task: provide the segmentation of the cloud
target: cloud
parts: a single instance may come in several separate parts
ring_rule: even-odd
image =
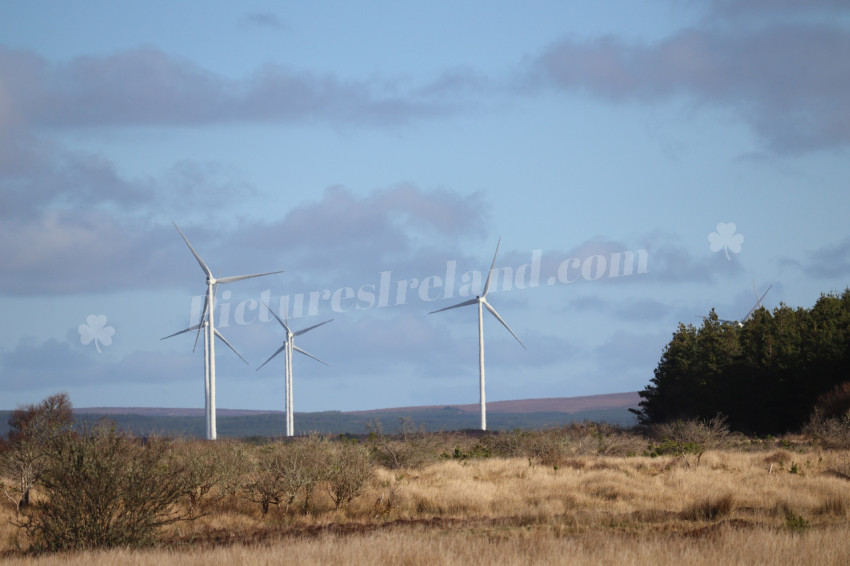
[[[445,260],[458,259],[457,244],[461,238],[475,238],[485,234],[490,209],[482,202],[481,194],[464,195],[444,189],[427,190],[410,184],[400,184],[359,195],[342,186],[328,187],[319,200],[302,203],[291,208],[282,219],[262,224],[247,225],[234,235],[233,243],[244,248],[257,257],[273,255],[288,271],[305,272],[316,276],[323,274],[328,284],[337,283],[357,287],[357,281],[374,279],[380,272],[392,270],[395,278],[422,277],[445,271]]]
[[[3,190],[0,194],[0,219],[31,217],[42,211],[57,207],[74,208],[116,207],[129,209],[150,203],[154,195],[143,184],[123,178],[116,170],[112,163],[101,156],[92,153],[69,149],[58,144],[15,129],[3,131],[0,125],[0,181],[3,185]]]
[[[813,251],[802,265],[804,273],[808,275],[826,279],[830,278],[845,277],[850,275],[850,236],[837,243],[825,246]]]
[[[160,383],[184,379],[195,379],[197,374],[197,361],[189,354],[176,354],[141,351],[132,352],[119,360],[112,360],[90,352],[95,350],[80,345],[52,339],[39,343],[32,339],[21,339],[12,351],[0,356],[0,366],[3,370],[4,388],[13,391],[31,390],[41,388],[67,389],[97,384],[136,383]]]
[[[630,378],[644,378],[648,382],[652,375],[652,369],[656,366],[664,347],[669,341],[669,336],[665,333],[653,333],[639,334],[617,331],[604,342],[593,350],[593,357],[596,362],[598,370],[613,381]]]
[[[779,153],[845,146],[850,142],[850,101],[845,94],[850,88],[850,68],[838,54],[850,52],[850,32],[825,24],[781,23],[755,29],[731,29],[714,26],[704,29],[687,29],[655,44],[628,42],[609,36],[590,41],[564,40],[550,47],[535,60],[534,67],[537,79],[560,90],[584,92],[615,102],[634,100],[650,102],[689,97],[699,103],[731,108],[747,122],[767,145]]]
[[[723,253],[717,252],[711,253],[707,244],[704,254],[695,254],[680,243],[679,238],[674,235],[655,232],[647,237],[644,245],[649,257],[647,278],[654,282],[675,283],[702,282],[709,282],[718,277],[727,277],[742,273],[743,269],[737,255],[732,254],[728,261]]]
[[[254,28],[264,28],[280,30],[281,29],[285,29],[285,26],[278,16],[271,12],[253,12],[243,16],[240,20],[240,24],[245,27]]]
[[[843,10],[847,11],[850,7],[844,0],[712,0],[707,7],[710,19],[727,20],[735,20],[742,17],[758,17],[763,18],[769,15],[777,16],[824,15],[834,16],[837,11]]]
[[[292,208],[282,219],[266,223],[240,222],[233,228],[211,230],[203,226],[178,222],[194,247],[214,271],[225,268],[227,275],[286,269],[289,287],[294,293],[375,283],[381,272],[392,271],[393,281],[444,274],[448,259],[466,263],[455,247],[465,238],[475,238],[485,233],[489,211],[477,194],[465,196],[445,189],[427,190],[405,184],[358,195],[342,187],[329,188],[318,201],[305,202]],[[102,210],[70,211],[56,206],[45,211],[35,211],[30,217],[14,218],[0,224],[0,291],[12,294],[64,294],[146,288],[162,288],[181,284],[179,277],[195,269],[188,250],[172,226],[151,220],[151,214],[129,215],[121,211]],[[179,164],[167,184],[192,186],[195,179],[212,179],[203,185],[215,187],[215,170],[196,164]],[[218,181],[221,194],[230,194],[231,178],[226,174]],[[163,205],[171,214],[185,207]]]
[[[414,95],[394,94],[396,83],[346,81],[332,75],[301,72],[276,64],[266,64],[256,69],[247,77],[235,79],[218,75],[188,60],[167,54],[155,47],[141,47],[105,56],[84,56],[60,63],[50,62],[33,54],[0,47],[1,116],[9,116],[32,127],[57,129],[114,126],[185,126],[239,122],[299,122],[305,120],[322,120],[334,124],[397,124],[415,118],[445,114],[453,108],[451,98],[432,90]]]

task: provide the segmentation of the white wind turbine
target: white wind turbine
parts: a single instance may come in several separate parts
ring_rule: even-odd
[[[752,314],[758,309],[762,307],[762,301],[766,295],[772,287],[771,284],[760,297],[757,289],[755,280],[753,278],[753,287],[757,301],[755,305],[744,317],[741,322],[742,323],[749,319]]]
[[[293,332],[288,325],[288,312],[284,303],[285,323],[267,304],[263,303],[266,308],[282,326],[286,333],[286,337],[282,346],[265,361],[262,365],[257,368],[257,371],[268,363],[281,352],[285,352],[285,390],[286,434],[287,437],[294,435],[294,416],[292,366],[292,351],[294,350],[315,360],[327,366],[328,364],[299,347],[294,344],[294,337],[301,335],[332,321],[332,319],[323,322],[298,331]]]
[[[219,338],[247,364],[247,362],[220,333],[214,326],[214,315],[216,291],[217,284],[224,284],[246,279],[280,273],[279,271],[255,274],[214,278],[209,268],[192,246],[177,225],[173,222],[176,228],[206,275],[207,290],[205,296],[204,307],[198,324],[164,338],[166,338],[194,330],[198,330],[198,335],[204,329],[205,395],[206,436],[209,441],[217,439],[216,420],[215,377],[215,337]]]
[[[486,298],[492,277],[500,242],[499,238],[494,256],[482,293],[475,298],[462,302],[458,304],[433,311],[428,314],[431,314],[475,304],[478,305],[479,352],[480,385],[480,396],[481,430],[486,430],[486,409],[485,386],[484,348],[483,331],[483,308],[487,309],[511,334],[524,349],[527,349],[507,324],[491,305],[487,302]]]
[[[756,285],[755,280],[753,280],[753,287],[756,298],[756,303],[752,309],[739,321],[735,321],[722,319],[717,319],[719,322],[724,323],[737,324],[739,327],[743,327],[743,323],[747,321],[757,309],[762,307],[762,301],[773,285],[770,285],[763,294],[759,295]],[[697,317],[708,321],[708,317],[697,315]]]

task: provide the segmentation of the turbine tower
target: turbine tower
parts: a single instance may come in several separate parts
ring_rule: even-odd
[[[292,364],[292,350],[296,351],[313,359],[327,366],[327,364],[318,358],[307,352],[294,344],[294,337],[304,334],[316,328],[332,321],[331,319],[295,332],[291,330],[288,324],[288,312],[284,303],[285,322],[264,303],[263,303],[266,308],[282,326],[286,334],[283,345],[265,361],[262,365],[257,368],[257,371],[268,363],[275,357],[283,351],[285,355],[285,389],[286,437],[294,436],[294,418]]]
[[[210,441],[217,439],[216,420],[215,375],[215,337],[219,338],[247,364],[247,362],[220,333],[214,326],[214,315],[216,291],[217,285],[229,283],[246,279],[281,273],[282,271],[245,275],[214,278],[210,269],[191,245],[176,223],[172,222],[206,275],[207,290],[205,296],[204,307],[198,324],[170,336],[173,336],[194,330],[198,331],[196,338],[196,344],[201,331],[204,330],[205,394],[206,437]]]
[[[432,314],[448,310],[462,307],[477,304],[478,310],[479,347],[480,393],[481,430],[486,430],[486,408],[485,385],[484,349],[483,328],[483,308],[487,309],[510,333],[524,349],[527,349],[507,324],[486,299],[491,281],[500,243],[500,237],[499,239],[494,256],[482,293],[475,298],[460,303],[455,305],[432,311],[428,314]]]

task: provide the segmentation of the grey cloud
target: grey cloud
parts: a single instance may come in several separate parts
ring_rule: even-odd
[[[54,210],[28,220],[16,220],[0,223],[0,263],[5,267],[0,273],[0,290],[13,295],[48,294],[70,294],[127,288],[154,287],[166,286],[167,280],[161,274],[164,267],[160,261],[166,247],[165,229],[151,228],[144,222],[118,218],[102,212],[70,212]]]
[[[645,371],[647,382],[652,375],[651,369],[656,365],[669,338],[666,334],[637,334],[618,331],[604,343],[594,349],[594,357],[600,369],[613,373],[621,373],[626,374]]]
[[[286,27],[277,15],[271,12],[254,12],[244,15],[240,20],[240,24],[245,27],[256,28],[283,29]]]
[[[466,196],[445,189],[427,190],[406,183],[359,195],[341,186],[327,188],[319,200],[301,204],[290,209],[281,220],[265,224],[246,226],[236,236],[233,243],[250,249],[255,256],[265,256],[274,252],[286,266],[315,273],[345,273],[345,278],[371,276],[386,270],[395,270],[397,276],[415,277],[443,267],[445,259],[458,259],[454,248],[459,238],[483,235],[489,211],[478,194]],[[426,247],[421,241],[430,242]]]
[[[617,302],[613,302],[594,296],[584,296],[571,301],[569,308],[581,312],[597,312],[609,314],[617,318],[630,321],[645,322],[662,320],[671,313],[671,308],[660,301],[646,298],[632,298]]]
[[[18,120],[42,128],[70,128],[103,126],[158,125],[180,126],[241,121],[253,122],[270,120],[284,122],[319,119],[336,124],[397,123],[421,116],[429,116],[449,112],[453,104],[441,100],[400,95],[368,85],[373,83],[340,80],[334,76],[300,72],[275,64],[263,65],[247,78],[236,79],[220,76],[189,61],[169,55],[153,47],[142,47],[106,56],[79,57],[65,63],[52,63],[34,55],[0,48],[0,79],[6,84],[0,121]]]
[[[802,262],[803,270],[807,275],[823,278],[828,278],[845,277],[850,275],[850,236],[840,242],[817,249],[812,252],[806,261]]]
[[[38,343],[31,339],[22,339],[13,350],[0,356],[3,378],[3,387],[11,391],[19,391],[31,389],[54,387],[58,390],[87,385],[123,382],[128,383],[159,383],[167,381],[195,378],[197,364],[190,354],[168,354],[140,351],[133,352],[117,361],[104,359],[89,353],[85,347],[53,339]]]
[[[707,243],[704,254],[695,254],[688,250],[679,242],[677,237],[669,234],[655,233],[648,237],[644,246],[647,250],[649,258],[649,268],[646,277],[654,282],[674,283],[697,282],[709,282],[718,277],[726,277],[742,273],[743,269],[737,255],[731,253],[729,261],[722,252],[711,252]]]
[[[847,145],[850,141],[850,101],[845,94],[850,88],[850,68],[839,54],[850,52],[850,32],[828,25],[780,24],[751,31],[722,31],[717,28],[684,30],[665,40],[654,44],[628,43],[611,36],[587,42],[563,41],[551,47],[536,60],[536,68],[541,78],[555,87],[569,91],[585,91],[613,101],[641,100],[646,101],[666,100],[681,95],[693,97],[697,102],[732,107],[774,151],[800,151]]]
[[[107,206],[133,208],[149,203],[153,195],[142,183],[123,178],[111,163],[99,155],[70,149],[19,130],[0,131],[0,182],[4,186],[0,196],[0,219],[31,217],[42,211],[55,207],[76,207],[93,208]]]
[[[816,16],[821,15],[834,15],[836,11],[850,10],[850,6],[843,0],[714,0],[708,3],[708,14],[710,18],[715,19],[730,20],[742,17],[789,16],[799,16],[805,14]]]
[[[320,200],[298,205],[279,221],[263,224],[240,222],[237,228],[213,230],[175,218],[193,245],[213,270],[226,269],[225,275],[285,269],[288,290],[307,292],[337,286],[358,286],[376,282],[379,272],[392,270],[394,279],[422,278],[444,272],[446,259],[465,260],[455,250],[459,239],[477,237],[484,232],[488,209],[481,204],[479,195],[465,196],[445,190],[430,191],[407,185],[399,185],[360,196],[340,187],[329,189]],[[188,250],[173,227],[148,215],[131,216],[106,210],[68,212],[57,208],[0,223],[0,290],[12,294],[68,294],[122,289],[159,288],[188,285],[198,273]],[[177,167],[175,185],[196,175],[215,177],[205,169],[189,165]],[[184,209],[175,205],[168,210],[169,214]],[[225,193],[229,177],[225,176]],[[264,279],[260,285],[271,285]]]

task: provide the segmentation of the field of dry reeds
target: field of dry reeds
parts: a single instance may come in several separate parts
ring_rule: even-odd
[[[202,462],[206,450],[216,450],[214,462],[224,462],[221,445],[236,451],[239,474],[211,484],[203,496],[183,497],[175,504],[186,518],[160,527],[153,545],[33,554],[28,532],[14,524],[23,521],[8,496],[0,514],[0,557],[10,564],[68,563],[73,565],[130,564],[332,564],[850,564],[850,492],[850,450],[824,450],[801,436],[763,442],[724,434],[723,439],[677,442],[670,433],[663,439],[589,425],[539,431],[488,435],[426,434],[410,430],[404,438],[375,435],[359,442],[315,437],[257,445],[242,443],[173,442],[175,453],[191,452],[193,461]],[[265,514],[258,495],[264,459],[280,450],[278,463],[327,452],[324,466],[355,468],[339,446],[355,446],[369,457],[358,487],[347,497],[339,489],[340,476],[321,475],[309,489],[294,488],[294,495],[270,499]],[[32,508],[44,504],[45,493],[35,487]],[[288,452],[300,443],[310,448],[302,453]]]

